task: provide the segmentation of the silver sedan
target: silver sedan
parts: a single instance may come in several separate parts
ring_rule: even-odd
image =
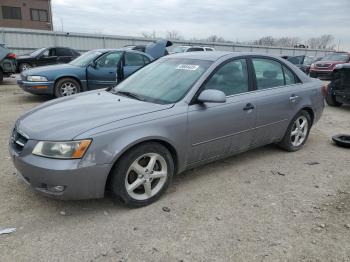
[[[25,182],[41,193],[61,199],[83,199],[103,197],[106,190],[110,190],[114,196],[131,206],[141,206],[149,204],[159,198],[169,185],[173,175],[200,165],[274,142],[287,151],[296,151],[302,148],[307,140],[311,128],[320,118],[323,110],[326,91],[321,81],[312,79],[288,62],[277,57],[251,53],[211,52],[197,52],[171,55],[160,59],[143,68],[113,88],[97,90],[47,102],[26,113],[17,120],[9,142],[9,151],[16,169]]]

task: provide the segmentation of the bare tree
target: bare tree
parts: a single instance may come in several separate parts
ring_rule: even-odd
[[[274,44],[275,46],[284,47],[293,47],[299,43],[300,41],[301,40],[297,37],[280,37],[282,38],[275,39]]]
[[[256,39],[253,43],[256,45],[263,46],[274,46],[275,44],[275,39],[271,36],[266,36],[261,38],[257,40]]]
[[[156,38],[156,31],[154,30],[151,32],[143,32],[141,33],[144,38]]]
[[[314,37],[309,39],[307,42],[310,47],[310,48],[317,49],[323,49],[334,50],[335,46],[334,41],[334,37],[335,36],[327,34],[329,35],[323,35],[319,37]]]
[[[184,39],[180,34],[178,31],[174,30],[170,31],[167,31],[166,36],[167,39],[174,40],[182,40]]]
[[[226,40],[222,37],[220,37],[216,35],[212,35],[210,36],[206,39],[205,40],[205,41],[210,42],[226,42]]]

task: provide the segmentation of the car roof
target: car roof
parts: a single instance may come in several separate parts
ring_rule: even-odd
[[[221,51],[205,52],[199,51],[201,52],[192,52],[178,53],[172,54],[165,57],[174,58],[195,59],[200,60],[215,61],[225,56],[233,57],[244,56],[252,56],[256,55],[257,56],[261,56],[272,57],[277,58],[282,61],[280,57],[268,54],[251,52],[239,52]]]
[[[102,53],[104,53],[116,51],[127,51],[133,53],[141,54],[146,56],[152,59],[153,59],[150,55],[144,52],[139,51],[130,49],[127,47],[122,47],[124,48],[112,49],[100,49],[90,50],[92,51],[96,51]]]

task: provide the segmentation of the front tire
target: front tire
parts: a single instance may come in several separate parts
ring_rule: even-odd
[[[76,94],[80,92],[81,88],[80,84],[74,79],[72,78],[62,78],[56,83],[55,87],[55,91],[54,93],[57,98],[59,97],[70,96]]]
[[[0,68],[0,84],[4,83],[3,82],[3,76],[4,78],[3,73],[3,72]]]
[[[167,189],[172,179],[174,172],[174,162],[171,154],[167,148],[156,142],[148,142],[135,147],[130,150],[121,157],[113,169],[111,174],[111,178],[109,186],[112,193],[115,197],[120,199],[127,205],[133,207],[139,207],[149,205],[158,199]]]
[[[312,123],[311,120],[310,115],[307,111],[303,110],[302,110],[295,116],[289,125],[286,133],[284,137],[280,143],[279,144],[280,147],[285,150],[290,152],[294,152],[300,150],[306,142],[311,128]]]

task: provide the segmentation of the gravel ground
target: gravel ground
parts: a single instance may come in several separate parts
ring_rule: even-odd
[[[7,146],[10,129],[18,116],[34,106],[51,99],[24,93],[15,85],[13,80],[7,80],[0,88],[0,228],[16,227],[17,231],[7,235],[0,235],[0,261],[211,261],[350,261],[350,151],[331,145],[330,136],[339,133],[350,132],[350,107],[333,108],[327,107],[320,122],[313,128],[308,142],[300,152],[287,153],[274,146],[268,146],[198,168],[178,175],[166,194],[157,202],[147,207],[131,210],[108,198],[89,201],[58,201],[41,196],[29,189],[15,174],[15,170],[8,155]]]

